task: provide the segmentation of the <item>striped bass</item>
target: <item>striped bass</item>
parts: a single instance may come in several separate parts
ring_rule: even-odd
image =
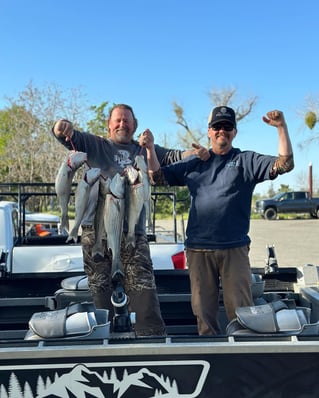
[[[107,238],[106,237],[103,216],[105,204],[106,196],[107,194],[111,193],[110,189],[110,185],[111,179],[109,178],[104,178],[100,177],[99,181],[99,185],[98,198],[95,218],[94,222],[95,236],[95,243],[92,249],[92,256],[94,261],[98,262],[104,257],[104,253],[102,240]]]
[[[121,259],[121,244],[124,220],[125,206],[125,191],[126,177],[117,173],[112,179],[110,185],[110,191],[112,192],[106,195],[104,210],[104,223],[107,240],[107,248],[112,252],[112,279],[116,273],[124,274],[123,265]]]
[[[70,198],[71,192],[72,183],[74,176],[76,172],[87,160],[87,154],[83,152],[71,152],[64,160],[61,165],[58,171],[55,181],[55,189],[58,199],[61,210],[61,222],[60,233],[68,233],[69,231],[68,206]]]
[[[139,172],[133,165],[130,165],[125,168],[125,174],[127,178],[128,183],[126,187],[125,198],[125,218],[128,226],[128,230],[125,238],[126,244],[127,248],[130,244],[135,248],[135,227],[138,222],[143,207],[144,199],[144,189],[143,185],[140,181]]]
[[[78,232],[81,222],[86,211],[90,193],[92,186],[96,183],[100,176],[101,171],[100,168],[91,168],[84,171],[82,179],[79,182],[75,194],[75,222],[73,227],[66,241],[67,242],[72,241],[77,242],[78,236]]]
[[[144,158],[142,155],[137,155],[135,158],[135,167],[138,171],[139,177],[138,176],[139,180],[143,185],[144,197],[144,205],[148,222],[148,228],[151,229],[152,227],[151,206],[151,186],[149,180],[148,172],[148,168]]]

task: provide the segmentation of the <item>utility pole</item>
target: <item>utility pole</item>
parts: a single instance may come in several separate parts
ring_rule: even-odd
[[[313,184],[312,167],[312,162],[310,162],[309,167],[309,193],[311,199],[313,195]]]

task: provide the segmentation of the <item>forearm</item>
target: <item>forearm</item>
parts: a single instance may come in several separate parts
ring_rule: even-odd
[[[271,178],[275,178],[279,175],[286,173],[294,169],[294,161],[292,153],[291,155],[283,156],[284,155],[279,155],[277,159],[274,163],[271,170],[270,175]]]
[[[196,153],[194,149],[190,149],[192,150],[186,150],[182,152],[182,159],[184,159],[190,156],[195,155],[196,155]]]
[[[293,151],[289,135],[288,130],[286,123],[282,123],[284,124],[277,126],[279,139],[278,150],[279,155],[286,156],[292,155]]]
[[[165,185],[166,183],[163,172],[162,171],[154,147],[150,148],[147,148],[146,151],[147,154],[148,172],[151,185]]]
[[[146,148],[147,160],[148,168],[149,172],[154,172],[160,169],[160,164],[157,157],[154,146],[153,148]]]
[[[279,140],[278,149],[279,154],[277,159],[273,165],[271,172],[271,177],[275,177],[278,175],[286,173],[292,170],[294,167],[293,151],[291,143],[288,132],[287,126],[285,123],[277,127],[278,129]]]

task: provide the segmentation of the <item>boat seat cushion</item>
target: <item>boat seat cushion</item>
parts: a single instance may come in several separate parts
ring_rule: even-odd
[[[309,307],[297,307],[292,300],[279,300],[262,305],[236,308],[236,314],[237,318],[230,322],[227,328],[227,334],[244,334],[245,332],[268,333],[280,333],[299,334],[305,327],[309,326],[311,311]]]
[[[80,337],[88,336],[94,334],[98,334],[93,332],[98,330],[103,333],[100,337],[108,337],[109,329],[108,310],[96,309],[93,303],[75,303],[77,304],[72,304],[65,308],[58,310],[34,313],[29,321],[29,330],[25,337],[26,340],[35,339],[46,339]],[[102,327],[105,329],[102,331]]]

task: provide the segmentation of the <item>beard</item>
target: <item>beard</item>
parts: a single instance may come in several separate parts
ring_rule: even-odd
[[[124,128],[122,128],[114,131],[113,138],[114,136],[115,140],[117,143],[126,144],[130,143],[132,139],[134,133],[131,133],[128,129]]]

